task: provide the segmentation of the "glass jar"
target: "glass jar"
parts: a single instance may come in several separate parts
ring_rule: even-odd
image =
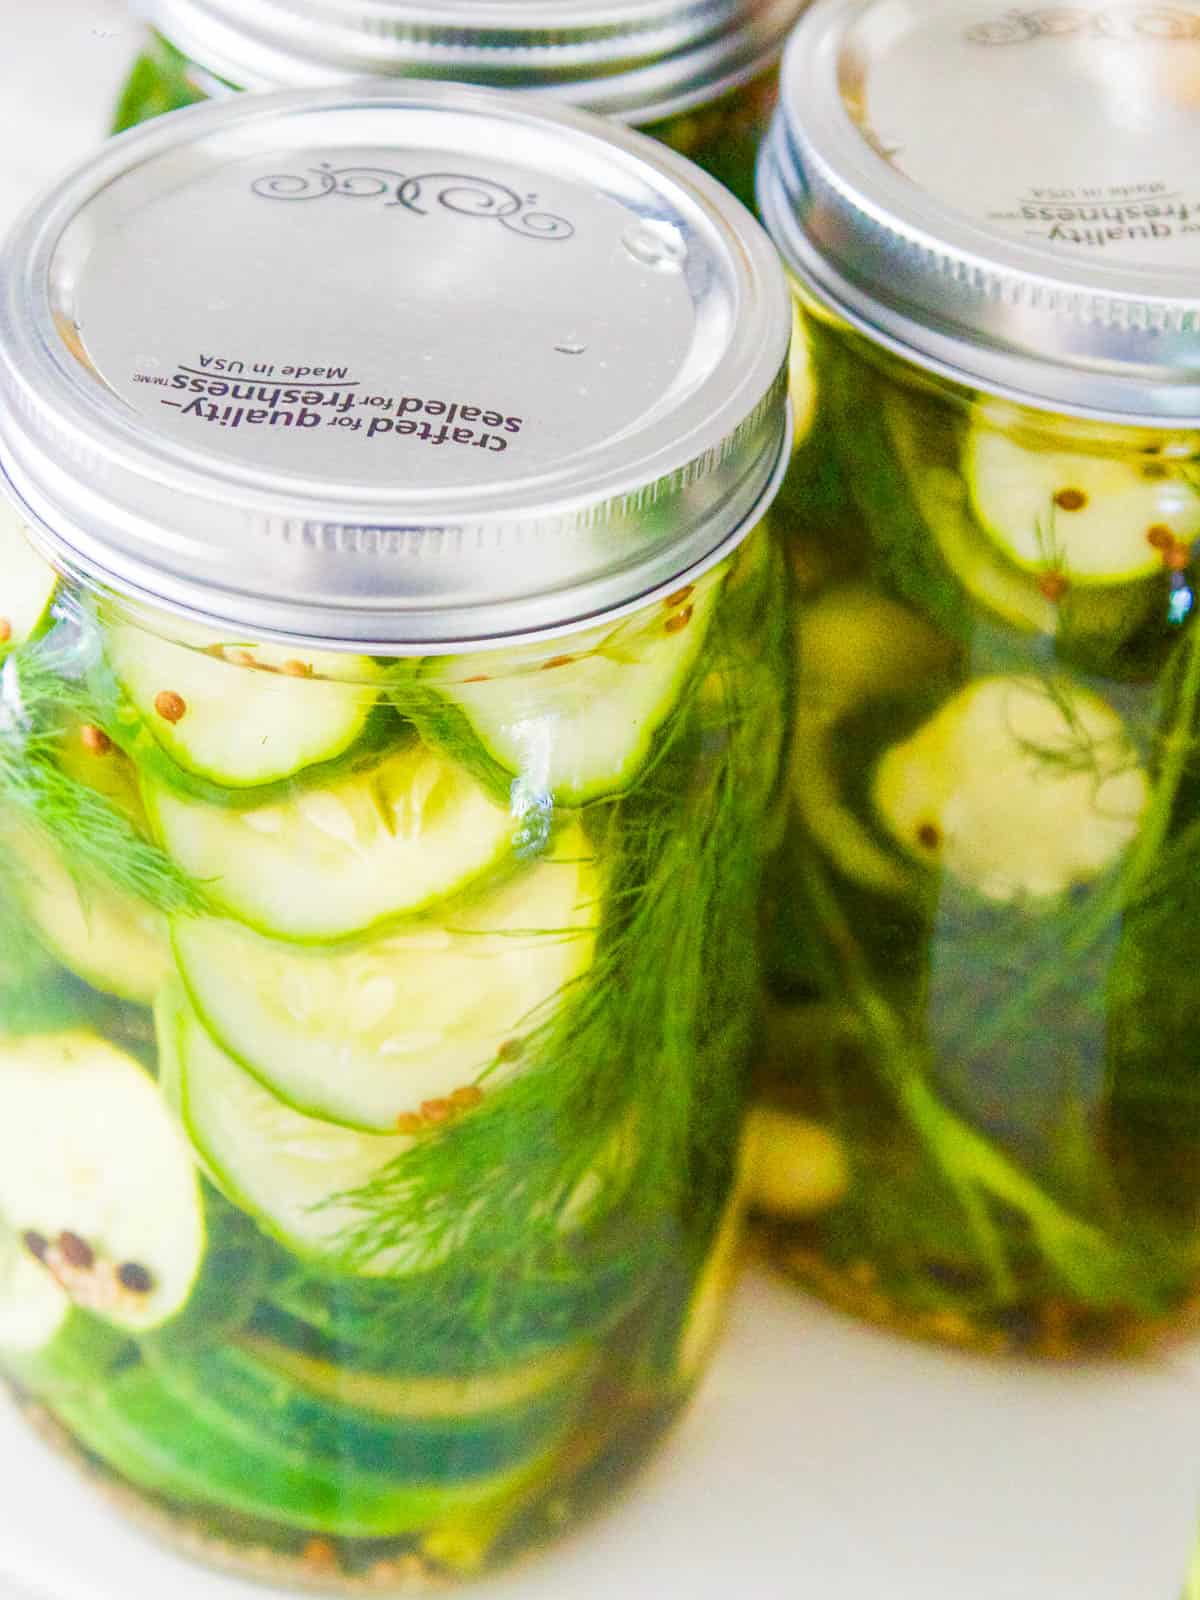
[[[756,1017],[756,911],[764,839],[776,797],[788,661],[780,556],[764,524],[786,433],[787,292],[769,243],[713,181],[647,160],[644,142],[603,122],[484,91],[380,86],[231,99],[117,141],[37,207],[11,241],[0,274],[0,457],[17,510],[4,527],[0,857],[6,869],[0,989],[0,1367],[33,1417],[129,1512],[204,1557],[254,1573],[348,1589],[442,1583],[533,1548],[615,1491],[680,1410],[715,1338],[741,1232],[737,1168],[745,1073]]]
[[[809,417],[785,511],[793,567],[805,598],[798,626],[799,686],[788,845],[772,873],[774,1007],[757,1198],[779,1266],[841,1307],[907,1332],[983,1350],[1056,1356],[1138,1351],[1194,1320],[1200,1260],[1200,1014],[1191,967],[1200,914],[1200,638],[1194,616],[1200,509],[1200,393],[1196,362],[1195,237],[1185,156],[1197,109],[1183,89],[1200,51],[1200,9],[1090,4],[1000,18],[962,0],[887,9],[873,0],[826,0],[801,25],[784,67],[783,103],[762,176],[763,208],[792,270],[804,337],[794,356],[797,414]]]
[[[489,86],[535,90],[629,123],[699,163],[753,206],[755,159],[774,104],[779,51],[806,0],[627,0],[618,7],[589,0],[524,0],[482,20],[474,0],[392,4],[385,22],[370,0],[305,0],[303,20],[288,0],[145,0],[140,9],[153,30],[121,96],[114,131],[236,88],[267,89],[343,81],[364,74],[457,79]]]

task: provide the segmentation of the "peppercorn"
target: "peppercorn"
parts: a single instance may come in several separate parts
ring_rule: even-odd
[[[58,1249],[68,1265],[83,1270],[90,1270],[95,1265],[95,1253],[88,1242],[73,1232],[63,1231],[57,1241]]]
[[[133,1293],[145,1296],[154,1288],[154,1279],[148,1269],[136,1262],[127,1262],[120,1266],[117,1273],[118,1280],[123,1287]]]

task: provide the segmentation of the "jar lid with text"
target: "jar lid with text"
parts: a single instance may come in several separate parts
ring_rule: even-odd
[[[1077,0],[1069,5],[1006,6],[1002,0],[820,0],[799,24],[784,60],[780,108],[760,164],[760,199],[771,231],[797,276],[853,324],[902,355],[964,384],[1079,415],[1194,425],[1200,417],[1200,182],[1194,157],[1200,146],[1200,0]]]
[[[354,88],[240,96],[157,121],[115,140],[25,216],[0,259],[0,470],[47,552],[62,565],[125,595],[266,635],[413,652],[575,628],[639,604],[718,559],[759,520],[777,481],[786,435],[786,362],[790,317],[785,279],[765,232],[713,179],[645,137],[579,112],[458,85],[372,83]]]

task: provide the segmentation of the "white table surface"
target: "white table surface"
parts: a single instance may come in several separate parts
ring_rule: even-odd
[[[481,1600],[1020,1600],[1176,1600],[1200,1498],[1200,1347],[1148,1366],[1064,1369],[1001,1365],[912,1346],[861,1328],[752,1273],[736,1300],[729,1337],[693,1410],[644,1478],[614,1511],[550,1555],[480,1589]],[[0,1403],[0,1597],[10,1600],[251,1600],[265,1591],[191,1568],[127,1527]],[[41,186],[98,138],[137,37],[115,0],[0,0],[0,229]]]

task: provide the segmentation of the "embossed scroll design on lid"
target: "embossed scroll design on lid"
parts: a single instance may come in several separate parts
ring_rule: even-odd
[[[255,195],[281,202],[303,202],[336,196],[352,199],[379,199],[388,195],[386,205],[401,207],[416,215],[427,215],[430,201],[446,210],[467,218],[496,221],[519,236],[546,241],[569,240],[576,232],[574,224],[560,216],[536,209],[537,195],[523,195],[499,181],[477,175],[449,172],[433,172],[409,176],[389,169],[365,166],[338,168],[323,163],[302,173],[265,175],[250,185]]]
[[[1143,38],[1159,41],[1200,41],[1200,14],[1176,5],[1151,3],[1114,4],[1097,10],[1073,6],[1052,6],[1028,10],[1014,9],[993,20],[971,25],[965,35],[969,43],[987,46],[1001,46],[1031,42],[1036,39],[1091,37],[1129,40]]]

